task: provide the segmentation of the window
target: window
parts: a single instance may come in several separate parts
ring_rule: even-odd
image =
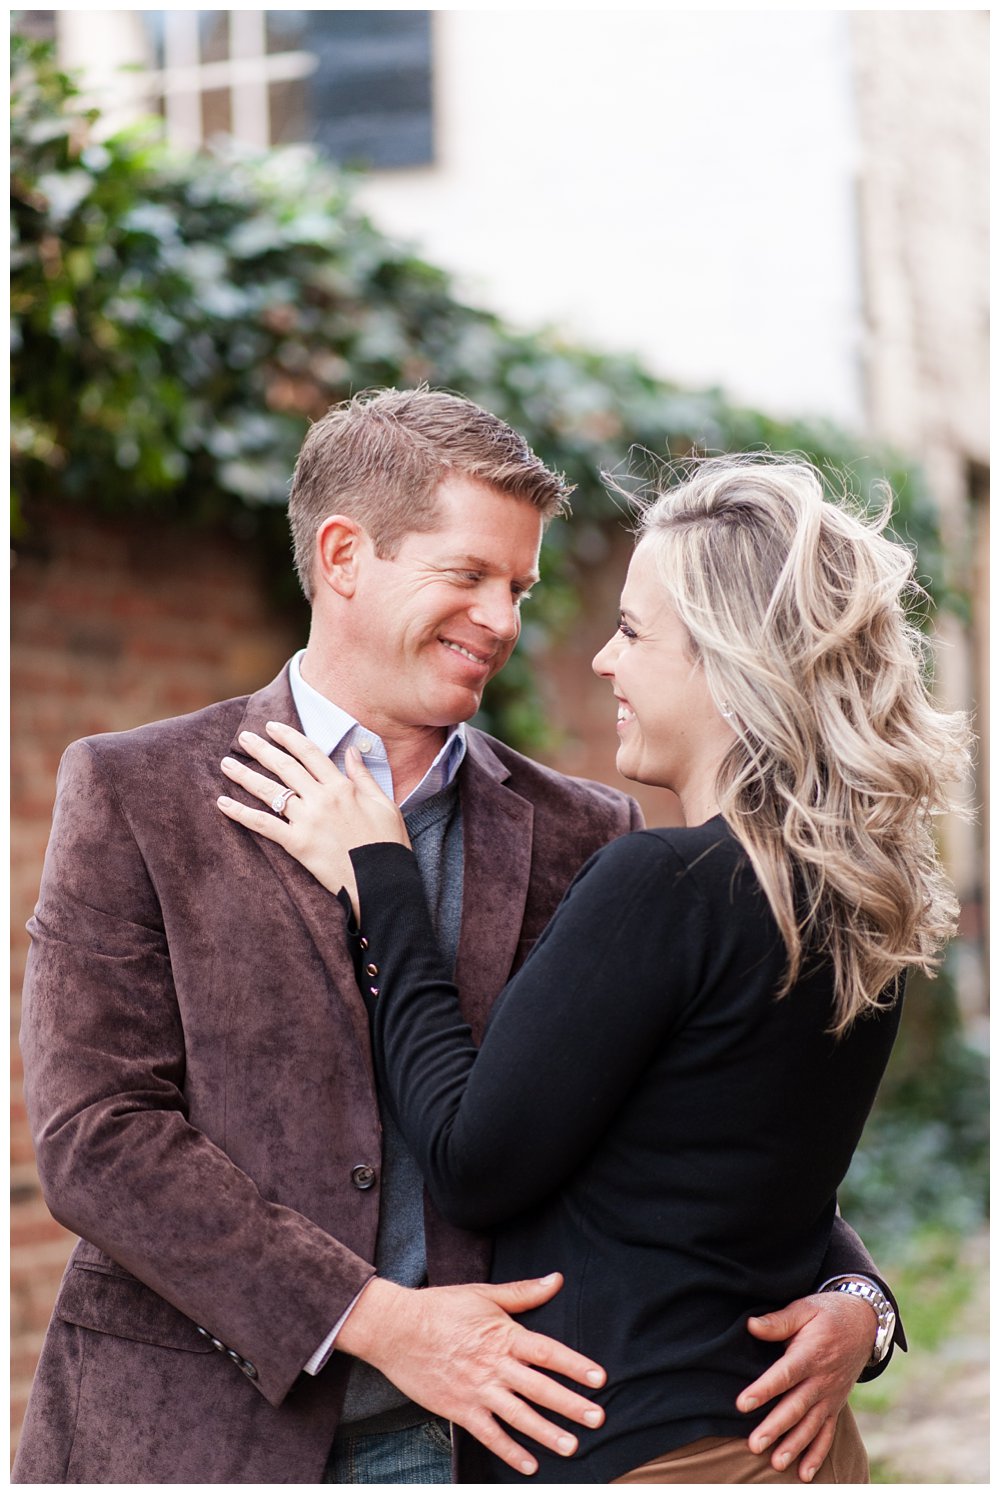
[[[56,35],[56,12],[51,10],[17,11],[12,13],[11,27],[13,31],[20,35],[36,41],[53,41]]]
[[[162,109],[171,138],[180,144],[195,145],[225,132],[254,147],[312,141],[340,162],[377,167],[397,167],[430,163],[433,157],[431,101],[431,13],[422,11],[171,11],[143,12],[156,66],[148,79],[155,103]]]

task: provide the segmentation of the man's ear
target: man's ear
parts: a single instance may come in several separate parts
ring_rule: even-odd
[[[316,585],[329,587],[343,597],[353,596],[357,584],[359,561],[364,551],[370,548],[370,541],[365,530],[356,520],[341,514],[335,514],[326,518],[318,529],[316,539]]]

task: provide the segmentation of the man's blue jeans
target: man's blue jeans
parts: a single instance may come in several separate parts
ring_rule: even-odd
[[[430,1418],[418,1425],[387,1433],[354,1433],[343,1427],[338,1433],[324,1473],[324,1483],[416,1484],[451,1483],[451,1439],[448,1424],[437,1418]]]

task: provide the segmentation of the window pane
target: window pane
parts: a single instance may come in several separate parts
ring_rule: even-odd
[[[228,89],[212,89],[204,91],[201,97],[202,107],[202,135],[205,141],[218,134],[230,134],[232,127],[230,100],[230,93]]]
[[[200,11],[199,18],[200,59],[202,63],[228,60],[230,54],[229,31],[229,11]]]
[[[56,38],[56,12],[51,10],[29,10],[27,11],[14,11],[12,17],[12,29],[15,35],[39,41],[50,41]]]
[[[307,12],[299,10],[265,11],[266,50],[268,54],[287,51],[298,51],[306,48]]]
[[[305,80],[298,79],[269,84],[269,103],[272,143],[276,145],[296,144],[308,140],[312,134],[308,111],[308,96]]]
[[[164,39],[165,11],[145,11],[143,15],[143,21],[150,43],[153,58],[156,67],[161,69],[164,65]]]

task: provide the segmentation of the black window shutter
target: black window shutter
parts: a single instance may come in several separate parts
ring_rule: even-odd
[[[387,168],[425,164],[433,160],[430,12],[420,11],[356,11],[318,10],[303,12],[308,21],[304,46],[318,58],[318,67],[309,80],[313,140],[333,158],[345,164]]]

